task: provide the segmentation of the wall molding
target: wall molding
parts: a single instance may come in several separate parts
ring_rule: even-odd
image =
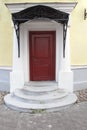
[[[71,65],[71,69],[87,69],[87,65]]]
[[[55,3],[51,2],[47,3],[45,2],[41,2],[43,3],[8,3],[10,4],[7,3],[6,5],[9,9],[11,12],[12,13],[18,12],[27,8],[34,6],[41,5],[48,6],[61,11],[68,12],[68,13],[72,12],[72,11],[75,7],[77,4],[77,2],[53,2]]]
[[[7,67],[9,66],[0,66],[0,70],[12,70],[12,67],[11,66]]]

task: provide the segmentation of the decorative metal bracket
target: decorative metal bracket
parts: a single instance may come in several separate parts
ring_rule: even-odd
[[[14,25],[16,33],[18,45],[18,57],[20,57],[20,36],[19,38],[20,34],[19,27],[19,23],[15,23]]]
[[[86,20],[87,16],[87,12],[85,8],[84,10],[84,20]]]
[[[65,51],[66,39],[67,27],[67,23],[64,23],[63,26],[63,58],[65,58]]]

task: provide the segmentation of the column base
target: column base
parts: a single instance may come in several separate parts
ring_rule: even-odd
[[[23,75],[22,71],[12,71],[10,74],[10,91],[11,93],[15,91],[15,89],[18,89],[23,87],[24,83]]]
[[[69,92],[73,92],[73,72],[72,71],[66,72],[68,71],[60,71],[59,74],[59,88],[64,89],[65,89]]]

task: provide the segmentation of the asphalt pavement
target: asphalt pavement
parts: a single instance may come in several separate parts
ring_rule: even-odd
[[[61,109],[57,112],[52,112],[44,113],[40,112],[38,113],[36,112],[31,114],[29,113],[25,113],[17,111],[12,110],[6,107],[4,104],[0,105],[0,130],[87,130],[87,102],[80,102],[82,103],[77,103],[72,106],[71,106],[67,108]]]

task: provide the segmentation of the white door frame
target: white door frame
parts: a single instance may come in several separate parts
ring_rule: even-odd
[[[30,74],[29,67],[30,62],[29,57],[29,31],[56,31],[56,57],[54,58],[56,58],[55,62],[56,60],[55,73],[55,81],[58,82],[59,68],[60,70],[61,65],[61,61],[63,57],[63,25],[55,22],[53,21],[44,21],[44,22],[40,20],[41,21],[32,21],[22,24],[21,23],[20,32],[20,36],[21,50],[23,58],[22,60],[23,62],[24,79],[25,82],[29,82],[30,81],[30,77],[29,72]]]

